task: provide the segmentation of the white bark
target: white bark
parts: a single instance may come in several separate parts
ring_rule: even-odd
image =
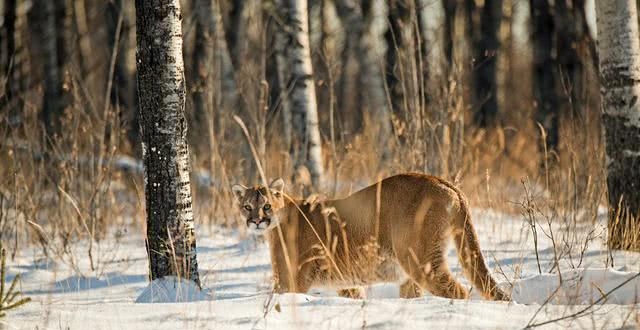
[[[316,97],[310,53],[308,17],[306,0],[284,0],[286,32],[288,35],[284,38],[287,42],[286,57],[289,70],[289,77],[288,81],[291,85],[291,89],[288,102],[292,113],[293,128],[296,132],[297,148],[294,158],[296,167],[307,166],[313,182],[316,187],[323,187],[323,167],[320,135],[319,130]]]
[[[615,248],[628,248],[632,246],[640,247],[637,236],[640,211],[640,157],[636,157],[640,151],[640,90],[640,37],[638,29],[637,4],[635,0],[597,0],[596,4],[600,77],[601,83],[601,101],[603,113],[603,122],[607,159],[606,167],[610,209],[610,233],[609,244]],[[621,202],[622,216],[618,219],[616,209]]]
[[[291,108],[288,101],[289,87],[287,80],[288,75],[286,55],[286,35],[280,31],[275,36],[276,65],[278,84],[280,88],[280,110],[282,115],[285,143],[287,150],[291,150],[292,144],[292,121]]]
[[[145,168],[145,191],[147,207],[147,234],[151,273],[153,279],[173,274],[199,282],[195,249],[194,219],[192,209],[190,178],[189,153],[186,136],[187,126],[185,118],[185,87],[180,6],[178,0],[137,0],[136,5],[137,53],[139,101],[139,107],[143,144],[143,157]]]
[[[596,1],[598,36],[598,45],[601,75],[603,87],[602,92],[603,110],[610,115],[625,118],[626,124],[636,127],[640,126],[640,105],[634,101],[640,94],[640,44],[638,31],[636,2],[632,0],[607,0],[605,1]]]

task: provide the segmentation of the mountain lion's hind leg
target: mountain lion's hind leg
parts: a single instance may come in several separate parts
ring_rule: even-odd
[[[401,288],[401,297],[406,298],[411,298],[416,297],[417,292],[411,285],[417,285],[421,288],[430,292],[434,295],[447,298],[466,299],[468,296],[466,289],[455,279],[449,270],[444,259],[443,251],[439,250],[437,251],[421,251],[421,253],[409,253],[399,258],[399,263],[407,274],[411,279],[403,284]]]

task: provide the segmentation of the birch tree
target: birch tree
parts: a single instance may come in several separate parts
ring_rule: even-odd
[[[611,248],[640,249],[640,105],[638,101],[640,97],[640,37],[638,29],[637,4],[635,0],[597,0],[596,4],[600,79],[601,83],[601,95],[602,117],[606,148],[606,163],[609,209],[609,244]]]
[[[307,4],[307,0],[283,0],[281,4],[284,14],[284,28],[280,31],[286,34],[284,40],[286,44],[284,51],[288,69],[286,73],[288,77],[284,81],[290,82],[287,106],[290,107],[295,138],[291,152],[297,169],[303,166],[308,169],[314,186],[322,187],[324,174],[317,108],[315,87],[311,62],[309,39],[309,30]]]
[[[152,280],[169,275],[174,275],[192,280],[199,284],[190,181],[189,153],[186,135],[187,127],[185,116],[185,84],[182,48],[181,14],[179,0],[136,0],[137,55],[139,108],[143,145],[143,159],[145,170],[145,189],[147,216],[147,237],[148,253]]]
[[[284,27],[283,25],[278,32],[274,34],[276,71],[277,80],[279,88],[280,110],[282,116],[285,147],[293,154],[293,147],[292,143],[293,133],[291,108],[288,101],[288,95],[289,93],[287,80],[289,76],[289,71],[287,67],[286,50],[287,48],[286,35],[283,31]],[[277,0],[276,5],[282,5]]]

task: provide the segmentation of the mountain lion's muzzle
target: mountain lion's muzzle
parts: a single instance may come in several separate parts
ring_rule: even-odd
[[[250,218],[252,219],[247,219],[246,224],[249,229],[260,230],[264,230],[268,228],[271,223],[271,219],[269,218]]]

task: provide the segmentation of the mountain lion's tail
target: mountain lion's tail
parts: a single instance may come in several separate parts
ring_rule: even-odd
[[[480,289],[483,295],[488,299],[508,301],[510,297],[500,289],[488,270],[481,252],[477,236],[470,219],[470,214],[466,199],[458,189],[448,182],[441,180],[445,185],[456,192],[460,201],[460,212],[458,218],[453,220],[453,236],[459,258],[464,274],[473,284],[476,288]]]

